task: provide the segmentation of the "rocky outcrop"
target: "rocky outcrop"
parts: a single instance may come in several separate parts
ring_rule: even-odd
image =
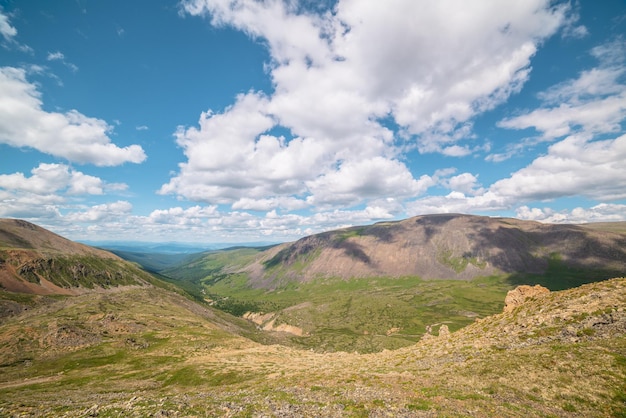
[[[297,336],[303,336],[308,335],[299,327],[283,323],[276,325],[277,313],[266,313],[248,312],[243,315],[243,318],[253,322],[265,331],[282,332],[291,334]]]
[[[511,312],[517,307],[523,304],[527,299],[532,298],[539,295],[546,294],[550,292],[550,290],[540,285],[531,286],[527,285],[521,285],[512,290],[508,292],[505,298],[505,303],[504,312]]]

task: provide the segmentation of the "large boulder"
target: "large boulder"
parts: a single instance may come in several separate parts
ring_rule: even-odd
[[[511,312],[517,307],[521,305],[528,299],[542,294],[546,294],[550,292],[550,290],[540,285],[531,286],[527,285],[521,285],[508,292],[505,299],[505,303],[504,312]]]

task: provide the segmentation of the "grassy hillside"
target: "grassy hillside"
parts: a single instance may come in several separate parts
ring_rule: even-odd
[[[158,272],[180,263],[190,256],[186,254],[158,253],[146,252],[142,252],[122,250],[116,250],[114,249],[109,251],[128,261],[136,263],[146,270],[152,272]]]
[[[71,241],[35,225],[24,221],[12,219],[0,219],[0,288],[8,291],[37,294],[75,294],[91,290],[131,285],[145,285],[154,281],[153,277],[136,266],[111,253]]]
[[[401,221],[347,228],[309,236],[292,243],[284,244],[265,253],[243,271],[249,274],[251,286],[274,289],[292,282],[304,282],[322,278],[338,277],[342,279],[372,277],[419,277],[425,279],[467,279],[504,274],[526,274],[545,275],[555,258],[570,269],[603,270],[611,276],[626,273],[626,235],[616,230],[601,230],[573,225],[557,225],[506,218],[498,218],[453,214],[419,216]]]
[[[496,416],[613,417],[626,415],[626,279],[617,279],[539,296],[510,312],[488,317],[446,336],[427,338],[413,345],[393,351],[364,355],[349,353],[319,353],[276,345],[260,345],[238,335],[237,325],[229,325],[213,312],[168,292],[152,288],[120,289],[116,292],[63,297],[0,323],[0,416],[68,417],[87,416],[328,416],[332,417],[401,416]]]
[[[592,223],[580,224],[581,227],[591,229],[602,231],[611,232],[615,233],[626,234],[626,222],[590,222]]]
[[[482,317],[501,311],[505,294],[509,287],[498,277],[478,279],[471,281],[425,281],[418,278],[388,278],[343,280],[329,279],[291,285],[274,291],[248,288],[245,277],[235,275],[207,285],[207,295],[215,301],[214,306],[238,316],[250,311],[276,314],[267,320],[274,320],[274,327],[285,324],[301,329],[303,336],[292,336],[291,340],[298,346],[321,351],[344,351],[373,352],[410,345],[420,339],[430,325],[446,323],[451,330],[456,330]]]
[[[250,249],[227,250],[199,255],[163,272],[174,282],[220,309],[237,316],[252,312],[250,317],[262,329],[287,331],[285,338],[295,346],[321,351],[375,352],[413,344],[437,324],[445,323],[452,331],[466,326],[475,320],[501,311],[505,293],[519,284],[540,284],[552,290],[562,290],[624,274],[618,267],[626,262],[625,248],[619,245],[626,237],[613,231],[606,235],[588,235],[578,227],[544,225],[532,222],[452,215],[447,217],[420,217],[405,221],[328,232],[266,250]],[[417,275],[399,276],[390,274],[375,276],[331,276],[323,271],[343,271],[343,264],[375,259],[370,254],[381,245],[401,264],[420,263],[424,266],[437,264],[460,274],[450,279],[426,279]],[[461,226],[466,245],[473,245],[474,256],[456,257],[457,250],[432,254],[435,260],[421,260],[424,250],[416,244],[423,242],[424,231],[429,230],[427,239],[452,248]],[[486,275],[487,269],[482,270],[488,259],[502,266],[523,266],[520,270]],[[571,261],[572,255],[586,249],[588,264]],[[471,268],[485,272],[483,276],[463,276]],[[321,266],[316,277],[305,277],[315,266]],[[542,254],[540,258],[528,251],[535,247]],[[600,261],[606,257],[611,268],[604,268]],[[486,237],[491,237],[483,247],[476,247]],[[560,251],[549,252],[540,242]],[[328,256],[328,267],[321,263]],[[346,253],[352,254],[346,262]]]
[[[222,278],[228,277],[238,270],[254,261],[266,248],[241,247],[243,248],[234,248],[189,255],[174,266],[159,271],[164,277],[172,279],[170,281],[184,288],[190,293],[199,298],[204,298],[206,294],[205,284],[218,281]]]

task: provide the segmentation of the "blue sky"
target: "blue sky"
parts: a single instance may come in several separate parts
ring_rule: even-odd
[[[53,2],[0,0],[0,217],[24,218],[73,239],[205,242],[289,241],[323,230],[431,213],[456,212],[564,223],[626,221],[626,3],[619,0],[567,2],[540,1],[388,1],[340,0],[336,2],[227,0],[135,1],[58,0]]]

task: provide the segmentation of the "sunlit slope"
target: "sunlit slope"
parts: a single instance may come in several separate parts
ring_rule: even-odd
[[[257,344],[223,329],[208,310],[191,306],[189,301],[159,290],[125,289],[109,294],[85,294],[22,314],[0,325],[2,359],[0,379],[0,411],[3,415],[52,416],[345,416],[469,416],[484,417],[565,416],[610,417],[626,414],[624,394],[626,390],[626,279],[613,279],[559,292],[540,295],[509,312],[487,317],[449,335],[432,336],[406,348],[367,355],[351,353],[319,353],[282,346]]]
[[[626,235],[617,222],[612,229],[610,224],[592,226],[546,224],[507,218],[494,218],[466,215],[447,214],[420,216],[397,222],[378,223],[373,225],[348,228],[314,235],[262,251],[257,250],[210,252],[192,262],[184,262],[165,272],[173,277],[194,280],[211,275],[245,273],[251,287],[275,289],[293,282],[306,282],[321,278],[406,277],[415,276],[425,279],[468,279],[499,274],[530,275],[544,275],[556,266],[575,271],[597,272],[601,276],[618,275],[626,271]],[[559,287],[557,282],[551,288]]]
[[[412,218],[404,221],[343,229],[312,236],[263,251],[258,249],[212,252],[202,255],[164,273],[219,308],[238,316],[244,315],[262,328],[271,331],[285,331],[295,345],[316,350],[371,352],[411,345],[436,324],[446,323],[452,331],[501,310],[504,294],[517,284],[541,284],[552,290],[566,289],[586,283],[623,275],[626,271],[626,236],[618,232],[594,230],[572,225],[552,225],[509,219],[459,215],[432,215]]]
[[[607,230],[597,230],[574,225],[558,225],[504,218],[495,218],[466,215],[445,214],[420,216],[393,223],[380,223],[368,226],[354,227],[311,236],[269,251],[266,256],[247,269],[253,284],[267,288],[273,288],[290,281],[305,281],[323,277],[395,277],[418,276],[424,279],[466,279],[497,274],[545,274],[555,261],[568,268],[604,270],[615,274],[626,271],[626,234]]]

